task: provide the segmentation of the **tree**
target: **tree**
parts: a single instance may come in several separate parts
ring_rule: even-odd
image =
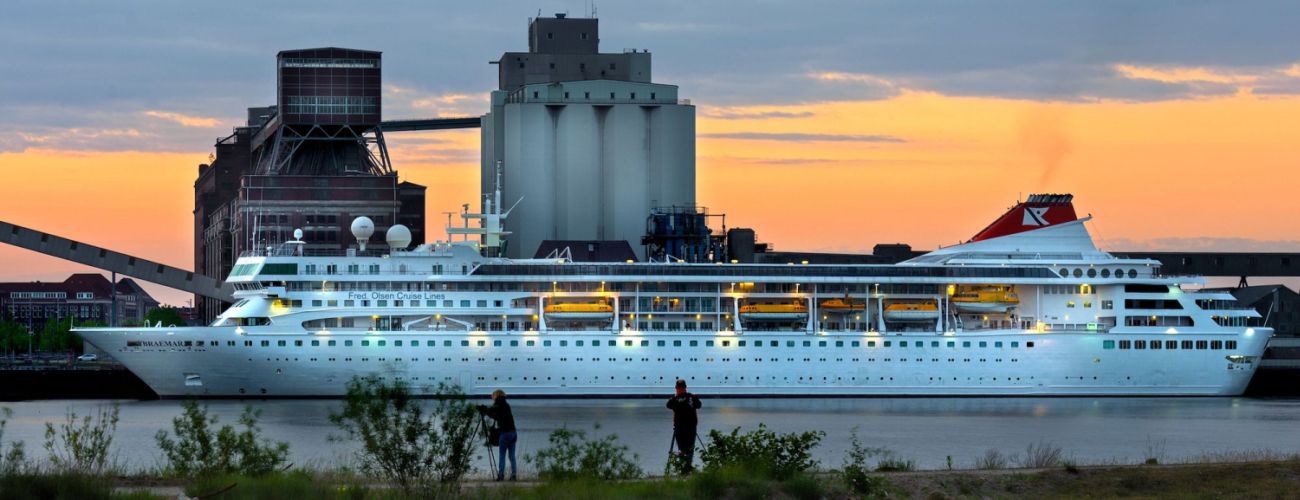
[[[198,476],[215,473],[236,473],[246,475],[265,475],[278,469],[288,460],[289,446],[288,442],[276,442],[263,438],[257,423],[259,412],[247,405],[239,420],[241,431],[228,424],[217,429],[218,419],[208,414],[207,408],[190,399],[183,404],[183,415],[173,419],[173,437],[161,429],[155,436],[156,443],[163,452],[169,471],[182,476]]]
[[[146,326],[152,326],[160,323],[164,326],[184,326],[187,324],[175,308],[169,307],[158,307],[150,310],[146,315],[145,320]]]
[[[10,355],[22,347],[26,346],[28,339],[26,329],[14,322],[8,320],[0,321],[0,352]]]
[[[50,352],[79,351],[82,344],[71,330],[71,320],[51,319],[46,321],[39,337],[38,348],[43,351]]]

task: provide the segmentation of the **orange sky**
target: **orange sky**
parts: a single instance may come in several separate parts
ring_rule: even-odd
[[[1295,195],[1300,157],[1300,96],[1260,97],[1245,91],[1229,96],[1154,102],[1055,102],[959,97],[905,90],[891,99],[774,107],[700,108],[698,115],[698,202],[726,215],[730,227],[755,227],[760,238],[784,250],[868,251],[877,242],[907,242],[920,249],[967,239],[1019,197],[1036,192],[1075,193],[1078,212],[1097,216],[1092,228],[1103,248],[1168,247],[1167,237],[1190,239],[1183,243],[1230,250],[1242,245],[1263,244],[1278,250],[1300,251],[1300,208]],[[38,149],[0,154],[0,219],[186,268],[192,266],[192,185],[198,163],[207,162],[208,144],[196,144],[194,153],[85,152]],[[444,213],[478,197],[478,131],[453,131],[389,139],[394,162],[405,179],[429,186],[429,234],[437,234]],[[0,247],[0,281],[59,280],[80,267],[10,247]],[[735,114],[759,114],[776,110],[796,117],[734,119]],[[772,134],[761,140],[706,137],[729,133]],[[166,302],[183,302],[184,294],[159,293]],[[1136,74],[1144,78],[1183,78],[1187,75]],[[871,136],[892,136],[902,142],[876,142]],[[710,118],[725,110],[733,119]]]

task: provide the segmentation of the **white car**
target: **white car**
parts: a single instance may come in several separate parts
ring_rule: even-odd
[[[98,360],[98,356],[92,353],[88,353],[77,357],[77,361],[89,362]]]

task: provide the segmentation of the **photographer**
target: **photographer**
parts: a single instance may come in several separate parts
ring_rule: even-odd
[[[497,481],[502,481],[504,477],[506,455],[508,450],[511,470],[510,481],[516,481],[516,461],[515,452],[518,436],[511,408],[507,401],[504,391],[497,389],[490,395],[493,402],[492,406],[480,405],[476,408],[479,413],[492,419],[496,422],[496,430],[500,433],[497,442],[499,453]]]
[[[693,453],[696,439],[698,420],[697,411],[702,405],[698,397],[687,391],[685,380],[677,379],[675,386],[675,395],[667,401],[666,407],[673,411],[673,438],[676,443],[679,454],[684,456],[686,466],[688,471],[693,465]]]

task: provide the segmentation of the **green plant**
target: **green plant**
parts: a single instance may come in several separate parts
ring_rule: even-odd
[[[761,424],[756,430],[741,435],[739,426],[726,435],[714,429],[709,432],[707,445],[700,454],[706,470],[738,465],[757,472],[769,474],[776,479],[788,478],[797,473],[816,469],[818,465],[810,451],[819,444],[825,433],[821,431],[811,431],[800,433],[777,434]]]
[[[236,473],[255,476],[269,473],[279,468],[288,460],[289,444],[262,439],[257,423],[258,412],[247,406],[239,419],[243,431],[238,431],[228,424],[214,430],[218,423],[217,417],[209,415],[206,405],[202,406],[193,400],[183,403],[183,414],[173,419],[174,440],[164,429],[157,432],[155,439],[167,462],[166,467],[173,473],[184,476],[191,476],[226,473]]]
[[[6,406],[0,409],[0,476],[6,476],[18,473],[26,469],[25,451],[23,442],[11,442],[7,451],[4,450],[4,443],[3,439],[8,419],[12,416],[12,410]]]
[[[552,431],[548,438],[548,446],[531,455],[525,456],[525,461],[535,465],[541,478],[548,480],[565,480],[580,477],[589,477],[607,480],[618,480],[640,478],[644,473],[636,463],[640,456],[634,454],[629,459],[627,446],[618,444],[617,435],[610,435],[590,441],[584,431],[561,428]]]
[[[163,326],[185,326],[186,322],[181,316],[175,308],[163,306],[151,309],[146,314],[144,320],[146,326],[153,326],[159,324]]]
[[[83,344],[78,337],[71,332],[71,320],[51,320],[46,321],[39,335],[38,349],[47,352],[79,352]]]
[[[408,494],[429,486],[431,482],[454,483],[468,473],[474,453],[476,413],[473,406],[464,400],[458,386],[438,385],[437,393],[442,397],[429,415],[413,397],[405,383],[399,380],[387,383],[375,375],[348,381],[343,410],[330,415],[330,420],[352,438],[362,442],[357,457],[363,472],[375,474],[395,484]]]
[[[916,470],[916,464],[914,460],[900,458],[894,455],[890,452],[883,457],[877,464],[876,470],[882,472],[904,472]]]
[[[864,497],[878,496],[886,489],[887,482],[884,478],[870,474],[872,468],[867,464],[873,454],[873,450],[863,446],[859,438],[856,427],[851,432],[850,446],[841,469],[841,475],[844,481],[852,491]]]
[[[63,471],[91,475],[97,475],[103,473],[108,465],[109,451],[119,418],[119,406],[115,403],[106,409],[101,408],[95,417],[88,415],[79,418],[76,413],[69,409],[65,422],[57,427],[51,423],[45,423],[44,445],[55,468]]]
[[[1143,463],[1147,465],[1157,465],[1166,458],[1166,440],[1162,439],[1154,442],[1148,434],[1146,442],[1146,445]]]

